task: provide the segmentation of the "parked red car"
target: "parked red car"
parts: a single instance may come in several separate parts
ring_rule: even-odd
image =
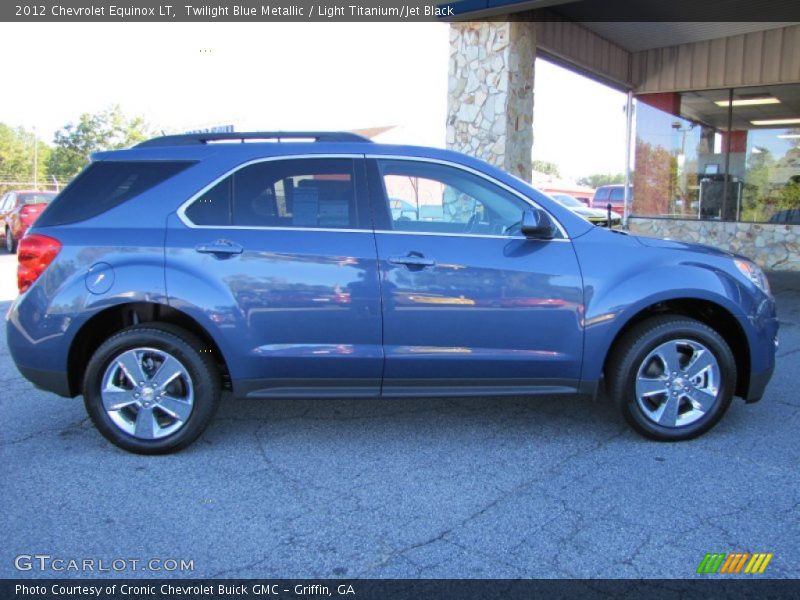
[[[621,216],[624,214],[624,190],[625,186],[622,184],[610,184],[598,187],[595,192],[594,196],[592,200],[591,207],[603,210],[607,210],[608,204],[611,204],[611,210]],[[632,200],[632,187],[630,196]]]
[[[3,238],[8,253],[15,253],[18,242],[50,202],[57,194],[53,192],[45,192],[33,190],[14,190],[6,193],[0,199],[0,234]]]

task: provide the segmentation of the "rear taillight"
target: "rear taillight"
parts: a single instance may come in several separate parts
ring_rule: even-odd
[[[56,239],[40,234],[33,234],[24,236],[20,241],[18,247],[18,270],[17,277],[19,293],[25,292],[47,268],[61,250],[61,243]]]

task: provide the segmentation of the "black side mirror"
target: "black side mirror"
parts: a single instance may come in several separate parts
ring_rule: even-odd
[[[526,238],[533,239],[553,239],[556,235],[556,228],[548,213],[539,208],[532,207],[524,209],[521,222],[521,232]]]

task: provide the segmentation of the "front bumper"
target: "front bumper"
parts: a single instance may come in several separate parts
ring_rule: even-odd
[[[760,401],[764,394],[766,388],[774,372],[774,367],[760,373],[751,373],[749,387],[746,395],[744,399],[746,403],[754,403]]]
[[[751,319],[751,324],[755,326],[753,333],[750,337],[751,369],[749,379],[749,383],[745,391],[744,400],[748,403],[758,402],[763,396],[766,388],[774,372],[775,366],[775,358],[777,350],[779,322],[774,312],[774,302],[770,302],[761,306],[762,309],[755,318]]]

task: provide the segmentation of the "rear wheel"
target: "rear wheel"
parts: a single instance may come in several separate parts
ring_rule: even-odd
[[[101,434],[114,444],[128,451],[143,454],[162,454],[177,451],[191,444],[207,427],[217,407],[221,395],[218,369],[208,354],[200,353],[204,346],[199,339],[182,329],[164,324],[143,324],[124,329],[104,342],[93,355],[85,372],[83,388],[86,410]]]
[[[707,431],[717,423],[729,407],[735,389],[736,375],[735,359],[727,343],[717,332],[704,324],[689,318],[674,316],[650,318],[636,326],[620,340],[611,359],[607,373],[610,393],[626,419],[639,433],[656,440],[671,441],[690,439]]]
[[[17,245],[16,240],[14,240],[13,236],[9,228],[6,228],[5,235],[5,244],[7,252],[11,254],[15,253]]]

